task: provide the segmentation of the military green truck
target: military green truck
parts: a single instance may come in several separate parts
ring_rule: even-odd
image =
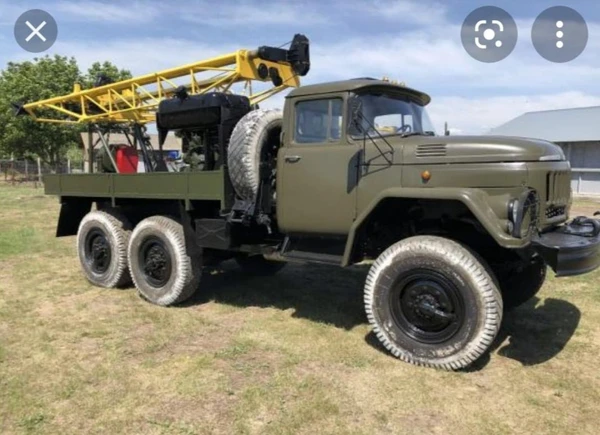
[[[83,272],[91,283],[106,288],[134,285],[146,301],[165,306],[181,303],[202,288],[202,269],[233,258],[247,273],[269,277],[290,262],[315,262],[345,267],[372,261],[363,292],[366,315],[380,341],[394,356],[408,363],[451,370],[468,366],[488,350],[500,327],[504,311],[522,304],[535,295],[545,281],[547,265],[560,277],[587,273],[600,265],[600,224],[594,219],[579,217],[567,223],[571,204],[570,167],[560,147],[548,141],[512,137],[436,135],[425,109],[431,98],[425,93],[389,81],[363,78],[298,87],[286,96],[283,112],[255,108],[246,97],[217,92],[191,96],[184,92],[160,102],[156,116],[157,128],[162,141],[171,130],[183,136],[184,152],[191,142],[201,145],[194,150],[203,154],[202,164],[179,172],[97,173],[45,176],[45,193],[61,197],[57,236],[77,235],[77,249]]]

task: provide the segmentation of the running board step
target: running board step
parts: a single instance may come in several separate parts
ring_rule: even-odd
[[[310,252],[302,251],[289,251],[282,255],[283,259],[304,261],[314,263],[328,264],[335,265],[340,265],[342,261],[343,256]]]

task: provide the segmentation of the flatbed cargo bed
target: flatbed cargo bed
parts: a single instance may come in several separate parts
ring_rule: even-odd
[[[111,198],[169,199],[180,200],[220,200],[223,204],[225,193],[224,171],[220,170],[213,171],[183,172],[180,173],[164,172],[126,174],[106,173],[78,174],[53,174],[44,176],[43,180],[46,194],[68,197]]]

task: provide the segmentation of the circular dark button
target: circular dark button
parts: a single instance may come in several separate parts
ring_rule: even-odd
[[[491,6],[485,6],[477,9],[470,13],[465,19],[461,28],[461,40],[464,48],[471,57],[482,62],[491,63],[497,62],[507,57],[514,49],[516,45],[518,37],[518,32],[516,24],[513,18],[505,11],[499,7]]]
[[[587,25],[583,17],[578,12],[571,8],[564,6],[556,6],[544,10],[536,19],[532,27],[532,31],[531,36],[534,47],[540,56],[551,62],[560,63],[564,63],[573,60],[581,54],[587,45],[589,33]]]
[[[58,27],[56,22],[52,16],[46,11],[39,9],[32,9],[23,13],[17,20],[14,27],[14,36],[17,43],[24,49],[33,53],[39,53],[47,50],[53,45],[57,38],[58,34]]]

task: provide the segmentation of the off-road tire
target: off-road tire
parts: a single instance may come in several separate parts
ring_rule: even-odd
[[[288,263],[268,260],[261,255],[248,255],[246,256],[237,256],[235,259],[238,264],[245,274],[256,276],[270,276],[275,274],[281,270]]]
[[[457,242],[434,236],[416,236],[401,241],[389,247],[375,261],[368,274],[365,287],[364,300],[367,317],[381,343],[397,358],[416,365],[449,370],[457,370],[468,366],[480,357],[488,350],[499,330],[503,312],[501,295],[493,276],[475,254]],[[423,303],[442,312],[442,317],[422,315]],[[435,321],[441,326],[426,325]]]
[[[127,255],[127,248],[131,232],[131,225],[128,219],[113,209],[104,211],[91,211],[83,218],[79,225],[76,241],[77,250],[83,273],[89,282],[96,286],[107,288],[124,287],[131,283],[131,278],[128,270]]]
[[[180,303],[192,296],[197,289],[200,281],[202,269],[201,257],[197,255],[189,255],[186,249],[183,226],[177,221],[169,217],[161,216],[152,216],[141,221],[134,229],[129,242],[128,251],[129,267],[133,281],[140,295],[145,299],[157,305],[166,306]]]
[[[546,276],[547,266],[542,257],[536,256],[527,263],[520,263],[518,267],[502,268],[501,266],[493,267],[502,293],[504,308],[505,311],[509,311],[523,304],[535,296],[543,286]]]
[[[228,171],[233,187],[240,198],[254,202],[257,197],[261,177],[260,170],[260,165],[264,157],[264,148],[272,140],[279,141],[278,137],[273,139],[273,133],[281,130],[282,122],[282,111],[273,109],[258,109],[250,112],[240,119],[234,128],[231,136],[227,155]]]

